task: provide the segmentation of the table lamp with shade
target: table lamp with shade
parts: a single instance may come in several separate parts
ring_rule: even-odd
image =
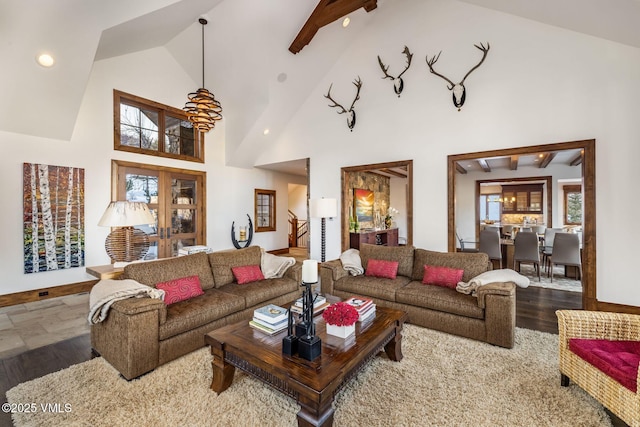
[[[319,199],[310,199],[310,217],[315,218],[321,218],[321,262],[325,262],[326,236],[326,224],[325,222],[326,218],[331,218],[337,216],[337,200],[329,198],[323,198]]]
[[[149,236],[142,230],[133,227],[137,225],[144,225],[155,224],[155,218],[151,213],[146,203],[142,202],[118,201],[112,201],[108,206],[98,224],[99,226],[112,227],[114,228],[105,240],[105,248],[115,267],[122,266],[127,263],[140,260],[144,258],[148,251],[150,246]]]

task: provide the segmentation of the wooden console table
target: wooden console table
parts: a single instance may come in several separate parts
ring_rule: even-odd
[[[356,233],[350,233],[350,248],[360,249],[360,245],[364,243],[388,246],[398,246],[398,229],[395,228],[381,230],[363,231]]]
[[[114,268],[113,264],[106,265],[96,266],[90,267],[86,267],[86,271],[87,273],[96,277],[99,279],[119,279],[122,275],[124,270],[122,267]]]

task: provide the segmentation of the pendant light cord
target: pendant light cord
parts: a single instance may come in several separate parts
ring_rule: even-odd
[[[202,88],[205,88],[205,78],[204,80],[205,72],[205,59],[204,54],[205,56],[204,39],[204,26],[208,23],[206,19],[200,17],[199,21],[202,25],[202,77]]]

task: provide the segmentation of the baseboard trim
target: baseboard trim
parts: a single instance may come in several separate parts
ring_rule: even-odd
[[[25,303],[43,300],[58,297],[86,292],[90,291],[93,286],[99,281],[97,280],[90,280],[92,281],[81,282],[65,285],[26,291],[3,295],[0,295],[0,307],[5,307]]]
[[[634,306],[625,305],[614,303],[605,302],[597,301],[597,311],[605,311],[622,313],[633,314],[640,314],[640,307]]]

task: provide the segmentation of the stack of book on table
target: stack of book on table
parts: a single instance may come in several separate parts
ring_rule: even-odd
[[[362,297],[352,297],[344,301],[353,306],[358,311],[359,315],[358,321],[362,322],[370,319],[374,317],[376,309],[376,306],[371,299]]]
[[[288,313],[286,309],[272,304],[254,310],[254,318],[249,322],[250,327],[270,335],[275,334],[287,328],[288,322]]]
[[[326,309],[330,305],[324,296],[317,294],[314,297],[314,316],[320,313]],[[291,311],[294,313],[302,314],[303,306],[303,300],[304,299],[300,298],[295,301],[294,305],[291,307]]]

